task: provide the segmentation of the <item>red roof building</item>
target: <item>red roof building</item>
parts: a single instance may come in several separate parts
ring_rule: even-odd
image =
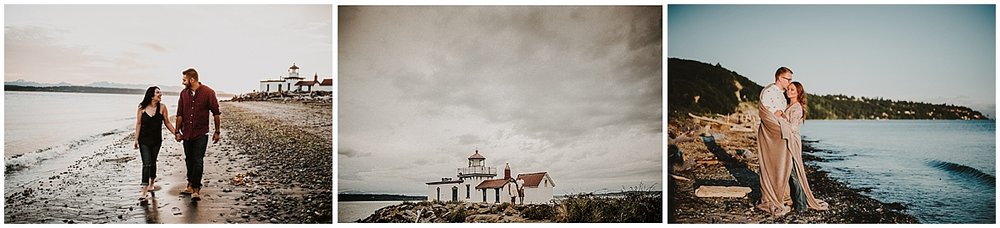
[[[544,184],[549,185],[554,187],[554,184],[548,176],[546,172],[535,172],[537,173],[518,174],[517,179],[524,181],[523,187],[537,187]]]
[[[499,179],[492,179],[490,180],[485,180],[479,184],[476,188],[477,189],[496,189],[503,188],[508,182],[509,184],[509,180]]]

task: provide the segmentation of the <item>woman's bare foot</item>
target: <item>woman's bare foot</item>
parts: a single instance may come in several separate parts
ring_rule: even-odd
[[[138,199],[141,201],[145,201],[147,198],[147,192],[148,194],[147,187],[145,186],[143,186],[141,193],[141,197]]]
[[[782,209],[779,211],[777,211],[771,215],[774,217],[781,217],[791,212],[792,208],[788,206],[782,206]]]
[[[152,178],[146,188],[147,191],[151,192],[158,191],[160,188],[154,184],[155,182],[155,178]]]
[[[826,202],[822,200],[816,199],[817,204],[819,204],[819,208],[816,208],[816,210],[825,211],[825,210],[829,210],[829,204]]]

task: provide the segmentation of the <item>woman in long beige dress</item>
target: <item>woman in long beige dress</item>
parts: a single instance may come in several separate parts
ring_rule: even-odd
[[[786,95],[790,105],[784,113],[788,121],[791,133],[788,142],[788,147],[793,165],[791,170],[790,197],[783,200],[787,204],[789,200],[793,200],[795,210],[801,212],[805,211],[806,207],[817,210],[827,210],[829,205],[825,202],[817,199],[813,196],[806,177],[804,165],[802,158],[802,149],[800,127],[803,124],[807,114],[804,108],[807,102],[806,98],[806,94],[801,83],[797,82],[792,82],[790,86],[786,89]]]

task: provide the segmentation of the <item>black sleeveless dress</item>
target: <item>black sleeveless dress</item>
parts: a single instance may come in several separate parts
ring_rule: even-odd
[[[160,111],[160,105],[157,103],[156,112],[153,116],[149,116],[149,114],[142,110],[141,126],[138,139],[140,144],[147,145],[160,145],[162,142],[162,136],[161,134],[163,122],[164,117]]]

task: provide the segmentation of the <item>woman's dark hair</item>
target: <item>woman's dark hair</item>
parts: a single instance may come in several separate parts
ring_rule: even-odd
[[[802,118],[804,122],[808,115],[807,97],[807,93],[805,92],[803,87],[801,83],[797,81],[793,82],[791,82],[790,86],[795,86],[798,91],[797,99],[801,105],[803,110],[803,114]],[[791,100],[786,98],[786,99],[790,101]]]
[[[156,86],[150,86],[146,91],[143,99],[139,104],[139,108],[144,108],[152,102],[152,99],[155,94],[155,90],[160,89]]]

